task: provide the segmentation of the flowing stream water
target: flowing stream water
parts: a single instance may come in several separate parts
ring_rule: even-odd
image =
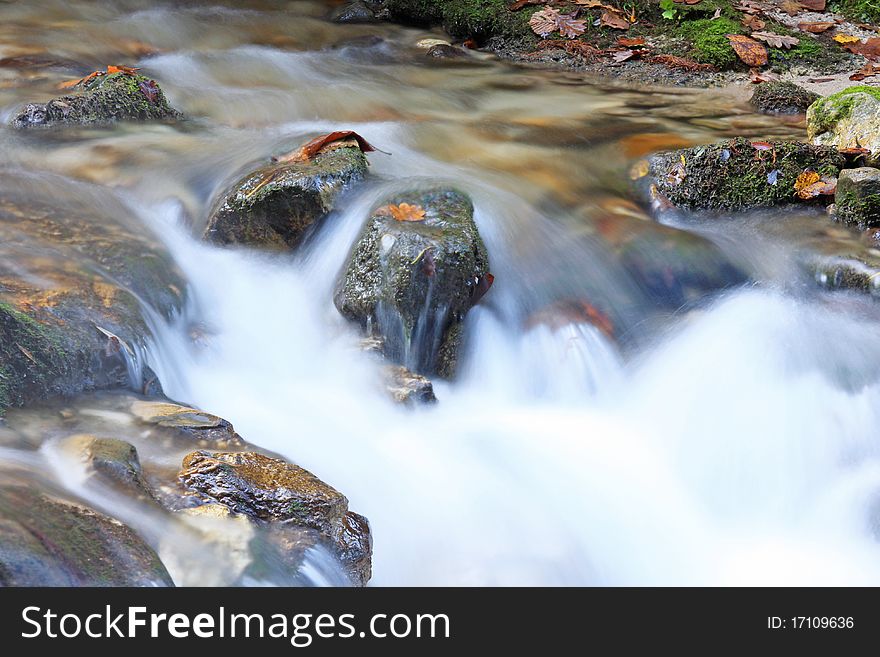
[[[821,215],[786,213],[687,221],[678,227],[718,244],[714,255],[684,268],[737,269],[748,275],[709,296],[676,295],[690,283],[675,280],[661,292],[613,249],[620,232],[648,221],[629,199],[629,166],[651,148],[706,143],[733,135],[798,137],[798,124],[755,115],[729,91],[624,87],[575,74],[515,67],[478,52],[468,63],[429,63],[415,43],[434,33],[390,25],[342,26],[324,21],[328,2],[206,4],[46,2],[0,5],[0,58],[51,52],[62,72],[65,59],[96,68],[112,62],[136,65],[161,82],[172,103],[191,118],[181,126],[151,125],[20,133],[0,127],[3,170],[25,171],[81,199],[110,193],[165,243],[186,275],[190,300],[184,314],[169,322],[155,318],[145,358],[170,396],[228,418],[246,439],[301,464],[346,494],[353,509],[369,517],[375,542],[373,584],[605,585],[880,584],[880,339],[880,315],[870,298],[822,291],[796,263]],[[333,288],[366,215],[388,191],[445,181],[471,194],[496,279],[493,288],[467,318],[468,341],[462,371],[455,382],[435,382],[439,404],[416,409],[396,407],[375,386],[378,362],[357,348],[358,334],[332,307]],[[352,128],[386,152],[370,154],[371,175],[295,254],[277,255],[206,245],[197,239],[216,196],[247,164],[293,148],[316,133]],[[555,328],[523,321],[536,308],[559,298],[589,299],[613,317],[616,341],[586,322]],[[57,77],[0,67],[0,113],[6,120],[21,102],[51,97]],[[5,449],[0,460],[21,459]]]

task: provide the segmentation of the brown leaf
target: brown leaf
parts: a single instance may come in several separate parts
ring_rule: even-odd
[[[379,209],[376,214],[386,215],[390,215],[394,220],[404,222],[417,222],[424,221],[425,217],[425,211],[421,206],[410,204],[404,202],[397,205],[392,204]]]
[[[795,16],[803,11],[804,5],[796,0],[784,0],[780,3],[779,8],[790,16],[794,17]]]
[[[798,0],[799,4],[800,4],[805,8],[815,12],[821,12],[825,10],[826,4],[826,0]]]
[[[140,68],[129,67],[120,65],[107,65],[106,70],[107,75],[115,73],[121,73],[132,76],[136,75]]]
[[[849,78],[852,81],[860,81],[866,78],[876,76],[880,71],[880,66],[870,63],[866,63],[860,70],[852,74]]]
[[[693,5],[697,4],[703,0],[673,0],[674,3],[680,4]]]
[[[672,68],[678,68],[689,71],[714,71],[715,69],[712,65],[700,63],[690,59],[667,54],[660,54],[652,57],[648,60],[652,63],[662,64]]]
[[[781,78],[779,76],[770,72],[762,72],[754,68],[750,70],[750,83],[757,84],[767,82],[777,81]]]
[[[373,152],[378,150],[370,144],[361,136],[353,131],[335,131],[315,138],[306,143],[302,147],[287,154],[272,158],[273,161],[279,163],[306,162],[311,160],[326,147],[335,142],[346,139],[351,139],[355,141],[362,152]]]
[[[740,35],[728,34],[727,37],[732,47],[741,61],[751,67],[759,67],[768,64],[768,55],[766,47],[757,41],[746,36]]]
[[[474,278],[474,284],[471,290],[471,304],[475,305],[486,293],[491,287],[494,282],[495,278],[491,273],[487,273],[483,276]]]
[[[529,24],[533,32],[540,36],[545,37],[558,29],[558,25],[557,21],[560,15],[558,11],[549,7],[534,13],[529,20]]]
[[[839,152],[846,157],[850,159],[856,159],[862,156],[870,155],[872,153],[869,149],[858,147],[847,148],[839,149]]]
[[[645,45],[646,43],[645,39],[641,37],[637,37],[631,38],[622,36],[618,38],[617,43],[620,46],[627,48],[635,48],[640,47]]]
[[[576,13],[570,14],[560,14],[557,20],[557,24],[560,35],[566,38],[573,39],[582,34],[586,29],[586,20],[575,19]]]
[[[836,22],[802,22],[798,24],[798,28],[803,31],[816,34],[817,33],[822,33],[836,26]]]
[[[766,25],[765,21],[762,20],[755,15],[745,14],[741,20],[741,24],[745,27],[750,30],[762,30]]]
[[[800,174],[797,179],[794,186],[794,191],[798,197],[805,200],[814,198],[820,195],[830,195],[835,193],[837,181],[833,178],[820,176],[817,172],[808,170]]]
[[[601,14],[600,21],[601,25],[609,27],[613,29],[628,30],[630,26],[630,22],[620,14],[610,11],[606,11]]]
[[[844,43],[843,47],[847,50],[856,54],[859,54],[871,60],[875,60],[880,58],[880,37],[872,37],[863,42]]]
[[[766,3],[761,2],[757,2],[753,0],[743,0],[733,8],[742,12],[750,14],[758,14],[762,13],[767,9],[772,7]]]
[[[612,56],[615,62],[623,62],[628,60],[632,58],[635,54],[633,50],[623,50],[614,52]]]
[[[789,49],[800,42],[799,38],[768,32],[753,32],[751,36],[756,39],[763,41],[772,47]]]
[[[71,89],[80,85],[84,85],[96,78],[102,76],[115,73],[121,73],[133,76],[141,69],[119,65],[108,65],[104,71],[99,70],[95,71],[84,77],[79,79],[64,82],[59,84],[57,88],[62,89]]]
[[[754,141],[749,144],[756,150],[763,151],[772,150],[774,147],[772,143],[765,141]]]

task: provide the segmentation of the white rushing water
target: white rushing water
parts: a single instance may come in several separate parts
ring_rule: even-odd
[[[169,394],[230,418],[243,436],[316,472],[350,496],[352,508],[368,516],[375,536],[375,584],[864,584],[880,582],[880,553],[871,523],[880,502],[880,447],[876,440],[880,395],[875,366],[880,360],[876,324],[816,299],[799,300],[778,291],[753,289],[726,294],[707,311],[683,321],[626,364],[599,331],[585,324],[554,332],[542,327],[527,331],[505,320],[504,304],[516,295],[499,280],[494,307],[475,309],[468,320],[473,340],[460,382],[438,386],[438,406],[404,411],[382,398],[375,384],[376,363],[356,349],[356,336],[331,307],[332,287],[365,212],[377,193],[370,191],[349,206],[302,258],[279,258],[201,245],[177,227],[172,243],[211,336],[206,347],[195,349],[179,326],[159,332],[154,364]],[[499,207],[478,206],[479,227],[491,236]],[[491,243],[493,262],[503,271],[507,255],[503,239]],[[155,209],[165,222],[178,221],[175,203]]]

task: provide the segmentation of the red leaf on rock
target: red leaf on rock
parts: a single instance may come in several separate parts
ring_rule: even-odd
[[[471,291],[471,302],[473,305],[477,304],[490,288],[494,282],[495,278],[491,273],[487,273],[480,277],[475,277]]]
[[[302,162],[310,161],[327,146],[335,142],[342,140],[351,139],[355,141],[362,152],[372,152],[380,150],[370,144],[361,136],[353,131],[335,131],[315,138],[305,144],[300,148],[285,155],[271,158],[273,161],[281,163]]]

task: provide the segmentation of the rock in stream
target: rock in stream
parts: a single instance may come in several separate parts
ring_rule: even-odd
[[[355,245],[335,294],[335,304],[342,315],[372,330],[383,338],[385,354],[391,359],[418,373],[451,377],[455,372],[459,348],[462,341],[462,323],[466,314],[492,284],[488,255],[473,218],[474,210],[470,198],[450,188],[413,191],[395,195],[373,211]],[[425,210],[424,219],[419,221],[398,221],[388,214],[387,207],[403,203],[417,206]]]

